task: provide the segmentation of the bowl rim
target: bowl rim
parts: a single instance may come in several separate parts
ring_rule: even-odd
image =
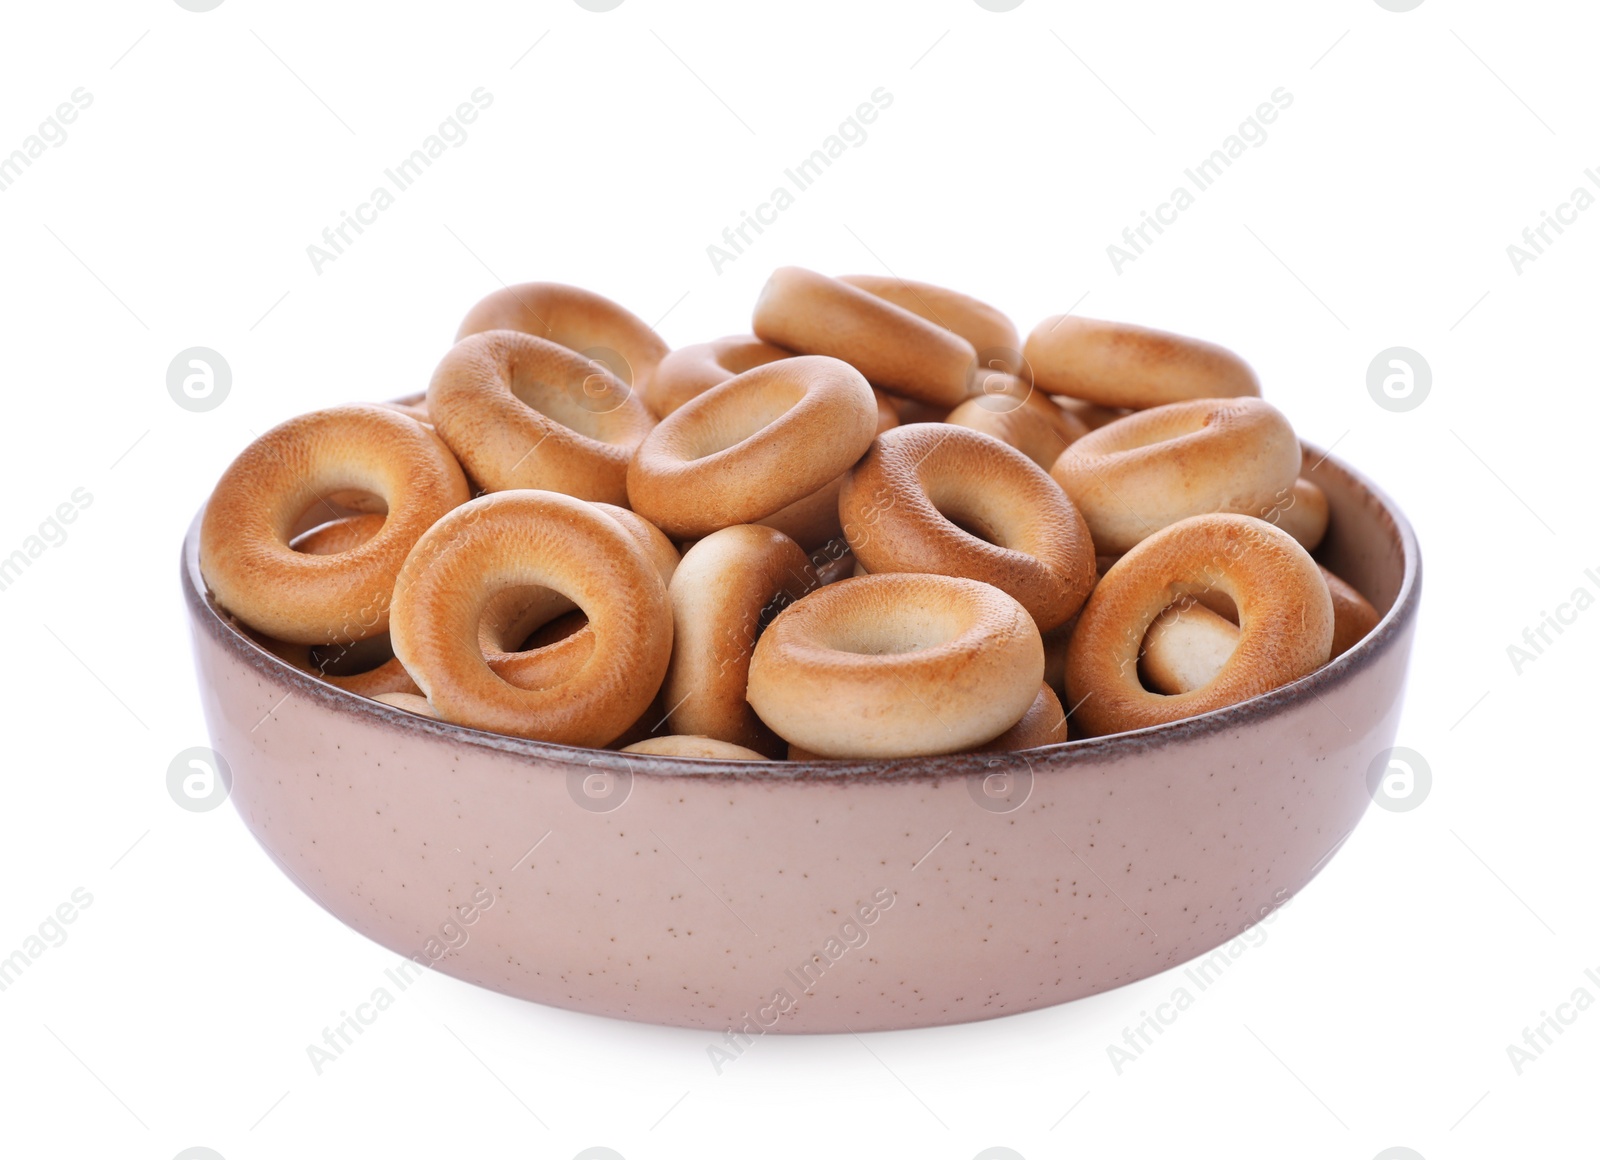
[[[1372,498],[1393,526],[1402,552],[1402,577],[1395,598],[1374,629],[1343,654],[1308,675],[1256,697],[1181,720],[1120,733],[1060,742],[1024,750],[913,757],[756,762],[631,753],[566,745],[491,732],[418,715],[330,684],[296,667],[254,641],[211,601],[198,567],[198,541],[205,505],[196,513],[185,536],[180,559],[181,582],[194,633],[203,631],[248,668],[327,709],[408,733],[561,766],[664,777],[723,778],[836,783],[897,781],[936,782],[945,778],[984,776],[1019,763],[1033,771],[1036,762],[1057,770],[1078,764],[1097,763],[1241,728],[1266,717],[1276,716],[1347,683],[1397,644],[1414,623],[1421,590],[1421,551],[1409,521],[1385,492],[1347,464],[1307,442],[1305,452],[1318,456],[1312,471],[1329,465]]]

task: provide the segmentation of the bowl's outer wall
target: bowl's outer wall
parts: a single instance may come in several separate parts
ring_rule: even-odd
[[[1351,832],[1368,803],[1367,766],[1395,737],[1418,593],[1414,544],[1379,501],[1330,459],[1316,473],[1333,501],[1337,534],[1327,553],[1384,608],[1405,597],[1375,634],[1297,694],[1288,689],[1218,717],[1226,726],[1164,731],[982,759],[984,776],[722,777],[676,772],[696,765],[600,752],[543,756],[467,743],[349,694],[306,696],[304,680],[248,643],[191,594],[199,685],[214,747],[232,766],[234,804],[266,851],[332,915],[399,954],[476,984],[542,1003],[636,1020],[725,1031],[825,1032],[913,1027],[993,1017],[1056,1004],[1143,978],[1225,944],[1303,887]],[[586,807],[585,778],[612,786],[609,813]]]

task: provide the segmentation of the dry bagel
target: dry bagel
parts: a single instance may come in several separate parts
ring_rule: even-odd
[[[1081,607],[1095,581],[1094,546],[1081,515],[1050,477],[1019,451],[964,427],[946,424],[916,424],[894,428],[878,437],[840,491],[840,516],[854,556],[871,573],[914,572],[967,577],[995,585],[1021,602],[1044,632],[1061,624]]]
[[[435,521],[468,499],[468,487],[459,465],[426,427],[392,409],[374,404],[353,404],[301,415],[267,431],[240,454],[223,474],[207,504],[200,531],[200,569],[218,604],[255,630],[282,641],[308,645],[346,643],[377,635],[388,627],[390,598],[396,575],[411,548]],[[328,495],[347,491],[372,493],[386,509],[381,527],[368,539],[336,555],[312,555],[289,547],[295,527]]]
[[[750,667],[747,697],[763,721],[787,741],[826,757],[900,757],[956,752],[989,742],[1017,723],[1037,698],[1043,671],[1043,649],[1037,628],[1023,607],[996,587],[963,578],[895,573],[845,580],[819,589],[785,609],[759,638]]]

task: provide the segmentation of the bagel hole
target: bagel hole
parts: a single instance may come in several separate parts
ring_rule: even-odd
[[[506,653],[529,652],[555,643],[581,630],[587,623],[587,617],[561,594],[547,587],[529,585],[510,587],[494,594],[485,606],[480,622],[480,639],[487,648]]]
[[[578,352],[571,352],[579,362],[562,369],[571,372],[562,378],[540,376],[532,368],[518,367],[513,370],[508,387],[512,395],[523,404],[562,425],[583,435],[603,441],[604,416],[624,407],[631,395],[631,387],[613,371],[612,363],[599,358],[588,358]]]
[[[354,643],[311,646],[309,652],[309,667],[319,675],[335,677],[351,677],[377,669],[395,657],[389,634],[385,632]]]
[[[708,409],[698,424],[691,429],[686,448],[688,462],[698,461],[726,450],[753,437],[777,421],[799,401],[799,396],[775,398],[765,390],[753,391],[739,393],[739,407],[726,406]]]
[[[877,613],[837,627],[823,644],[838,651],[860,655],[900,655],[914,653],[945,644],[960,634],[963,627],[947,611],[923,605],[912,604],[890,609],[873,610]]]
[[[989,545],[1003,548],[1007,547],[988,513],[982,510],[983,502],[981,497],[961,493],[952,488],[929,489],[929,500],[943,518],[967,534]]]
[[[290,546],[298,551],[304,551],[304,547],[296,547],[295,541],[300,540],[313,530],[325,529],[327,525],[355,516],[366,515],[386,516],[388,512],[387,502],[374,492],[357,489],[344,489],[321,496],[309,503],[290,525]]]
[[[575,634],[588,626],[588,618],[582,610],[576,609],[560,615],[529,633],[516,649],[507,651],[529,652],[554,644]]]

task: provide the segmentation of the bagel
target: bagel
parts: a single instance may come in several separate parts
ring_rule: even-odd
[[[762,289],[754,310],[752,328],[759,339],[805,354],[834,356],[852,365],[874,384],[887,391],[949,409],[968,397],[977,354],[967,339],[871,293],[841,281],[796,266],[776,270]]]
[[[749,672],[748,700],[765,723],[787,741],[826,757],[902,757],[957,752],[990,741],[1017,723],[1037,698],[1043,670],[1043,649],[1037,627],[1021,605],[995,587],[969,579],[933,575],[885,574],[841,581],[816,590],[782,611],[757,641]]]
[[[743,761],[764,761],[769,759],[765,755],[732,743],[705,737],[689,735],[668,735],[645,739],[622,748],[620,752],[662,756]]]
[[[676,539],[695,538],[724,527],[760,521],[811,495],[849,469],[870,445],[877,427],[878,409],[869,385],[859,372],[835,358],[800,356],[759,367],[729,380],[691,400],[661,422],[640,445],[627,471],[627,490],[632,508]]]
[[[1358,590],[1325,567],[1319,568],[1329,589],[1334,613],[1334,633],[1330,656],[1337,658],[1367,636],[1379,624],[1380,616],[1376,609]]]
[[[420,691],[393,653],[386,631],[358,642],[316,647],[256,636],[262,645],[298,668],[359,696],[374,697],[389,693],[416,694]],[[371,539],[383,526],[383,515],[363,514],[334,519],[291,539],[289,547],[298,552],[326,556],[350,550]]]
[[[1094,546],[1083,519],[1072,502],[1044,471],[1015,449],[964,427],[946,424],[916,424],[894,428],[877,438],[841,488],[839,511],[854,557],[871,573],[913,572],[965,577],[992,584],[1021,602],[1044,632],[1061,624],[1080,608],[1095,582]]]
[[[1149,534],[1189,516],[1218,511],[1256,516],[1292,490],[1301,466],[1301,448],[1287,419],[1276,408],[1257,398],[1192,400],[1139,411],[1084,436],[1061,453],[1050,473],[1081,510],[1100,552],[1115,554],[1127,551]]]
[[[846,473],[842,474],[817,491],[758,521],[762,525],[781,531],[807,550],[812,550],[842,538],[843,533],[838,510],[838,498]],[[878,405],[876,434],[899,424],[898,418],[886,395],[874,389],[873,393]]]
[[[1020,348],[1021,340],[1015,325],[999,310],[965,294],[931,284],[878,275],[840,275],[838,281],[867,292],[965,339],[977,352],[979,365],[1019,375],[1025,369]]]
[[[585,663],[594,649],[594,634],[587,628],[587,617],[565,596],[550,588],[506,589],[490,599],[479,625],[479,643],[490,669],[509,683],[525,688],[542,688],[565,681]],[[680,559],[677,550],[659,529],[628,509],[597,503],[593,506],[618,522],[652,560],[664,586],[669,584]]]
[[[385,692],[374,695],[373,699],[417,715],[438,719],[438,715],[426,698],[417,693],[401,692]]]
[[[1056,405],[1071,416],[1081,422],[1090,430],[1095,430],[1131,413],[1130,409],[1107,407],[1060,395],[1051,395],[1046,392],[1040,391]]]
[[[557,344],[507,329],[476,334],[457,343],[442,359],[428,388],[427,405],[438,435],[452,449],[473,479],[487,491],[526,489],[558,491],[584,499],[625,505],[628,462],[655,422],[641,401],[603,368]]]
[[[1139,670],[1146,687],[1165,694],[1188,692],[1214,678],[1238,643],[1240,631],[1234,619],[1237,613],[1229,600],[1216,611],[1202,603],[1178,601],[1163,612],[1150,627],[1146,637]],[[1357,590],[1323,566],[1318,565],[1332,600],[1334,629],[1329,659],[1337,658],[1365,637],[1379,623],[1379,613]]]
[[[991,741],[968,751],[978,753],[1004,752],[1035,748],[1043,745],[1061,743],[1069,740],[1067,718],[1058,697],[1049,684],[1045,683],[1023,717],[1013,726]],[[808,750],[801,746],[791,744],[787,747],[786,758],[790,761],[834,760]]]
[[[570,745],[604,746],[631,726],[650,704],[660,686],[672,649],[671,609],[654,560],[616,519],[586,502],[554,492],[518,491],[486,495],[455,509],[426,532],[408,556],[395,585],[391,636],[396,653],[442,719],[477,728]],[[594,643],[582,666],[558,683],[532,690],[515,686],[490,670],[477,637],[485,608],[496,592],[516,587],[549,587],[584,611]]]
[[[457,330],[456,341],[491,330],[515,330],[564,347],[600,363],[630,389],[644,394],[655,369],[670,348],[650,326],[620,305],[596,293],[578,287],[550,282],[530,282],[502,288],[487,295],[471,308]]]
[[[784,349],[750,335],[736,335],[673,350],[662,359],[651,378],[644,402],[658,418],[664,418],[693,398],[715,386],[754,368],[794,356],[795,352]]]
[[[794,599],[794,590],[806,583],[809,560],[794,540],[772,529],[753,525],[737,525],[714,532],[697,542],[685,555],[668,589],[674,620],[674,650],[662,688],[663,701],[672,708],[673,732],[710,737],[775,757],[783,752],[784,743],[760,720],[745,698],[751,656],[763,627]]]
[[[397,411],[431,428],[432,424],[426,408],[425,397],[405,401],[385,402],[381,405]]]
[[[1085,605],[1068,647],[1065,679],[1076,723],[1089,735],[1113,733],[1166,723],[1227,706],[1269,691],[1314,671],[1329,659],[1334,627],[1332,600],[1316,563],[1292,537],[1256,517],[1211,513],[1179,521],[1146,538],[1112,566]],[[1211,588],[1232,599],[1241,616],[1238,643],[1214,678],[1189,692],[1167,696],[1145,690],[1138,678],[1138,658],[1152,623],[1173,603]]]
[[[1302,476],[1297,478],[1288,490],[1279,493],[1273,503],[1257,514],[1290,534],[1309,551],[1314,551],[1326,534],[1330,518],[1330,510],[1326,495],[1319,486]]]
[[[1143,684],[1153,692],[1171,695],[1189,692],[1210,682],[1222,669],[1238,644],[1240,631],[1235,623],[1199,602],[1181,600],[1169,606],[1158,616],[1147,631],[1140,657],[1138,671]]]
[[[199,567],[219,606],[250,627],[279,640],[306,645],[348,643],[380,634],[388,628],[390,599],[395,578],[408,552],[433,523],[469,498],[467,480],[449,452],[424,426],[392,409],[374,404],[353,404],[305,414],[274,427],[251,443],[227,468],[210,497],[200,526]],[[290,548],[291,534],[304,515],[329,494],[346,491],[369,492],[387,509],[380,528],[367,540],[335,555],[315,555]]]
[[[1068,741],[1068,722],[1060,701],[1047,683],[1040,686],[1037,696],[1019,721],[1009,729],[991,741],[972,750],[986,753],[1015,751]]]
[[[1065,449],[1088,432],[1088,427],[1077,417],[1049,402],[1047,396],[1030,393],[1020,401],[1010,394],[984,394],[968,400],[950,412],[945,422],[975,430],[995,438],[1020,451],[1047,473]]]
[[[1041,321],[1028,336],[1023,351],[1037,386],[1050,393],[1064,395],[1103,406],[1143,409],[1191,399],[1260,396],[1260,384],[1252,368],[1236,354],[1211,342],[1129,324],[1088,319],[1069,314],[1052,316]]]

